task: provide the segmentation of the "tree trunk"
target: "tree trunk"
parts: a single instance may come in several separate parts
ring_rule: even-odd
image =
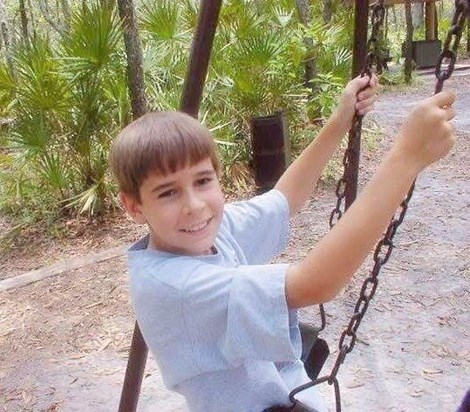
[[[332,19],[333,9],[332,0],[323,0],[323,19],[326,24],[330,23]]]
[[[436,23],[435,18],[436,20],[436,6],[435,2],[425,2],[425,39],[429,41],[436,40],[437,36]]]
[[[55,21],[51,11],[49,7],[48,2],[47,0],[39,0],[38,3],[39,7],[44,18],[49,24],[52,28],[60,34],[62,30],[58,23]]]
[[[29,41],[28,19],[27,17],[25,5],[25,0],[19,0],[19,9],[21,20],[21,26],[23,41],[27,44]]]
[[[144,86],[144,77],[142,63],[142,52],[137,25],[134,12],[134,8],[132,0],[118,0],[118,5],[119,13],[123,26],[127,60],[127,69],[129,88],[133,118],[136,119],[146,113],[147,107]]]
[[[313,40],[308,37],[304,38],[304,43],[306,47],[308,57],[305,62],[305,86],[311,90],[311,95],[315,94],[315,87],[313,81],[317,73],[316,64],[314,57],[312,57],[314,52],[313,44]],[[296,0],[296,5],[298,10],[300,22],[306,27],[310,27],[309,26],[312,20],[310,5],[308,0]]]
[[[11,47],[10,36],[7,19],[5,7],[4,0],[0,0],[0,23],[1,35],[5,49],[5,57],[8,65],[12,73],[14,73],[14,68],[11,53]]]
[[[467,42],[466,46],[467,56],[470,57],[470,18],[468,18],[467,21]]]
[[[31,2],[31,0],[27,0],[28,2],[29,19],[30,27],[30,33],[31,37],[34,37],[36,34],[36,19],[33,12],[33,8]]]
[[[70,29],[71,12],[70,5],[68,1],[69,0],[62,0],[60,1],[63,15],[64,16],[63,23],[64,30],[67,31]]]
[[[412,51],[413,29],[412,15],[411,6],[411,0],[405,0],[405,9],[406,29],[405,52],[405,57],[404,72],[405,82],[410,84],[412,74],[413,66]]]

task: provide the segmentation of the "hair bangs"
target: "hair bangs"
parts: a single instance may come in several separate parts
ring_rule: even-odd
[[[215,171],[218,175],[220,168],[216,145],[209,130],[189,115],[179,112],[153,112],[145,115],[133,122],[123,129],[113,144],[111,155],[111,163],[122,191],[140,200],[139,188],[143,181],[152,173],[167,175],[188,166],[192,166],[205,159],[210,158]]]

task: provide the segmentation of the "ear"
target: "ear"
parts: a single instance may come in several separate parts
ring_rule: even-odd
[[[119,195],[120,200],[125,209],[129,215],[134,221],[135,223],[140,224],[147,224],[147,221],[142,211],[142,206],[138,200],[134,197],[127,194],[121,192]]]

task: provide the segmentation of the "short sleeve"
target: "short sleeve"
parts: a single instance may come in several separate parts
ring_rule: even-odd
[[[244,253],[248,264],[262,264],[267,262],[271,259],[285,247],[288,239],[289,225],[289,208],[287,200],[280,191],[274,189],[264,194],[255,197],[247,201],[232,203],[226,206],[224,223]]]
[[[219,361],[232,366],[248,360],[259,360],[276,362],[293,361],[300,356],[301,347],[296,343],[300,341],[296,312],[288,309],[285,296],[285,276],[288,265],[278,263],[277,265],[243,266],[229,269],[221,268],[216,269],[205,265],[189,276],[183,292],[185,326],[194,351],[206,366],[212,364],[215,370]]]

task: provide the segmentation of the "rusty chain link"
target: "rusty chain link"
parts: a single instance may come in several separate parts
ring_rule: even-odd
[[[398,228],[404,219],[415,187],[414,181],[408,193],[393,217],[383,236],[376,246],[373,257],[374,265],[369,275],[364,281],[351,318],[348,325],[341,334],[338,345],[338,354],[330,374],[295,388],[289,395],[290,400],[294,403],[296,394],[310,387],[326,382],[334,387],[336,406],[336,411],[341,412],[341,402],[340,389],[337,376],[340,367],[346,357],[354,348],[357,338],[356,333],[369,305],[370,301],[374,296],[378,285],[378,276],[382,268],[388,261],[392,253],[394,245],[393,240]],[[449,79],[454,69],[458,48],[466,17],[470,18],[470,0],[455,0],[455,11],[451,28],[447,36],[443,49],[436,66],[436,74],[437,80],[435,94],[441,91],[445,80]],[[334,219],[339,220],[343,214],[341,207],[342,201],[345,197],[346,173],[344,173],[336,188],[337,204],[330,217],[330,227],[335,225]],[[371,65],[376,60],[368,55],[362,75],[370,73]],[[352,130],[359,131],[362,117],[356,116]],[[347,148],[343,162],[343,166],[347,167],[349,163],[349,147]],[[446,69],[442,70],[442,64],[445,58],[450,58],[450,63]],[[372,11],[372,21],[379,21],[380,15],[375,16]],[[377,3],[374,7],[383,7],[383,0]],[[368,44],[374,43],[369,40]]]
[[[366,76],[371,77],[374,65],[377,71],[381,70],[380,56],[379,49],[380,48],[379,41],[380,31],[384,21],[385,11],[384,0],[379,0],[373,8],[371,17],[372,23],[372,28],[371,35],[367,42],[366,49],[368,50],[365,62],[361,72],[361,77]],[[335,192],[337,197],[337,202],[335,207],[331,213],[329,221],[330,228],[334,226],[338,220],[342,217],[344,210],[343,204],[346,194],[347,177],[352,153],[349,146],[344,153],[343,162],[343,168],[344,172],[341,178],[338,180]],[[361,133],[363,116],[355,114],[351,132],[360,139]]]
[[[381,45],[381,32],[384,22],[385,12],[384,1],[378,1],[376,5],[373,8],[371,16],[372,28],[370,37],[367,42],[366,47],[367,52],[366,61],[361,76],[367,75],[370,77],[372,74],[372,67],[376,67],[376,73],[382,73],[383,67]]]
[[[454,69],[461,37],[464,29],[464,25],[467,16],[470,11],[470,0],[455,0],[455,11],[450,29],[448,33],[436,66],[435,74],[438,80],[436,84],[435,93],[442,91],[444,81],[450,77]],[[442,66],[445,59],[450,60],[444,69]]]

